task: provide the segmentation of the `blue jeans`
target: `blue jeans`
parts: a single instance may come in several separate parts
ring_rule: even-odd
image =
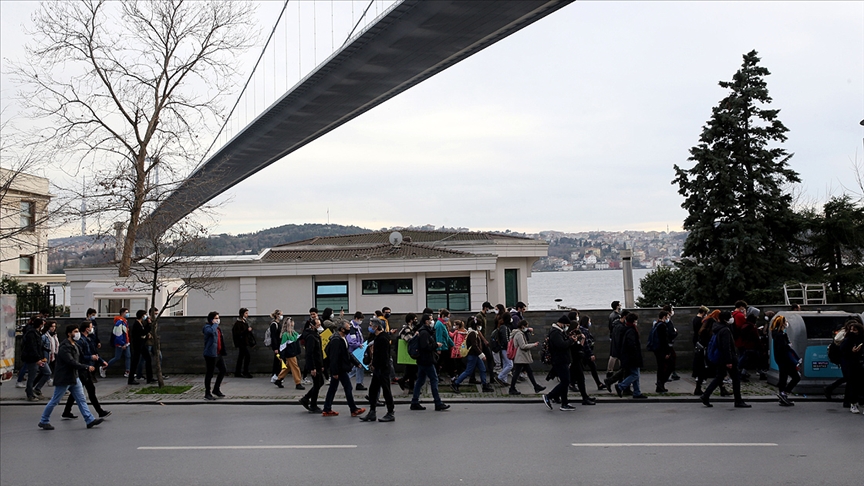
[[[477,356],[469,354],[466,358],[466,370],[453,382],[458,385],[474,372],[475,368],[479,369],[482,386],[487,386],[486,371],[484,361]],[[511,366],[512,368],[512,361]]]
[[[121,356],[125,358],[125,370],[130,372],[131,353],[128,345],[126,348],[120,347],[115,347],[115,357],[108,361],[106,367],[110,367],[110,365],[119,360]]]
[[[82,384],[80,380],[76,378],[76,384],[72,385],[67,385],[55,386],[54,393],[50,401],[46,406],[40,419],[40,423],[46,424],[50,422],[50,417],[54,409],[59,403],[68,389],[74,398],[78,406],[80,412],[84,418],[87,424],[91,423],[95,418],[90,411],[86,401]]]
[[[640,387],[640,368],[633,368],[631,369],[627,369],[627,375],[618,385],[622,390],[625,389],[632,384],[633,388],[633,395],[634,397],[642,395]]]
[[[502,350],[502,351],[498,353],[500,357],[502,365],[502,369],[498,375],[498,378],[502,381],[507,381],[506,377],[509,372],[513,369],[513,361],[508,358],[507,355],[506,350]]]
[[[356,383],[357,384],[361,385],[363,384],[364,372],[364,368],[362,367],[356,367],[349,373],[349,377],[353,377],[355,379]]]
[[[338,373],[338,379],[331,376],[329,387],[326,396],[323,411],[331,411],[334,398],[339,385],[341,384],[345,393],[346,400],[352,413],[358,409],[353,398],[352,389],[352,385],[350,380],[349,373]]]
[[[414,387],[411,404],[414,405],[419,405],[419,396],[426,379],[429,379],[434,402],[437,407],[442,405],[438,390],[438,376],[434,365],[417,365],[417,376]]]
[[[26,395],[29,398],[34,396],[34,390],[42,392],[41,389],[51,376],[51,370],[49,365],[45,362],[41,367],[37,361],[33,363],[28,363],[25,365],[28,370],[28,376],[26,388]]]

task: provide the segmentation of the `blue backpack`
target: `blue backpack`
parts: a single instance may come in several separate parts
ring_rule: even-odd
[[[711,338],[708,344],[706,358],[712,363],[717,364],[720,359],[720,351],[718,345],[718,341],[717,336],[715,333]]]

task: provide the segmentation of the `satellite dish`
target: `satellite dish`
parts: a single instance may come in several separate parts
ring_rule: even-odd
[[[390,234],[389,239],[390,244],[394,246],[395,247],[399,247],[403,240],[401,233],[395,231]]]

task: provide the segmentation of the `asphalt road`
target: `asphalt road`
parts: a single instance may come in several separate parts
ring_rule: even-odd
[[[435,484],[518,484],[687,485],[750,484],[773,485],[860,485],[864,452],[864,416],[851,414],[837,403],[821,402],[782,408],[773,403],[756,403],[752,409],[733,409],[730,403],[716,403],[713,409],[682,403],[626,403],[579,407],[573,412],[550,411],[540,404],[460,404],[445,412],[410,412],[407,406],[397,406],[395,423],[364,423],[350,417],[346,405],[334,406],[341,416],[332,418],[310,415],[297,405],[112,405],[113,415],[101,426],[87,431],[81,419],[61,421],[59,406],[51,420],[57,430],[43,431],[37,428],[41,406],[0,406],[0,485],[62,484],[189,485],[282,484],[294,485]]]

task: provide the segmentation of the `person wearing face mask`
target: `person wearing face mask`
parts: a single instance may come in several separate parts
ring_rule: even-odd
[[[439,310],[439,316],[434,325],[435,341],[440,344],[437,350],[439,354],[439,359],[437,369],[439,375],[446,373],[450,378],[451,382],[456,378],[456,364],[451,358],[451,354],[450,349],[454,346],[454,342],[450,336],[448,326],[450,318],[450,314],[449,310],[443,308]]]
[[[583,347],[583,369],[588,369],[591,373],[598,390],[606,390],[605,384],[602,383],[599,377],[596,362],[596,357],[594,353],[595,339],[590,330],[592,323],[589,316],[584,315],[579,318],[579,328],[581,332],[585,337],[585,343]]]
[[[413,390],[414,385],[417,375],[417,369],[416,361],[410,359],[410,356],[400,357],[400,364],[404,364],[404,373],[402,377],[396,380],[397,383],[402,390]],[[399,339],[404,342],[405,350],[404,355],[407,355],[407,344],[419,329],[417,316],[413,313],[408,313],[405,318],[405,323],[399,333]]]
[[[779,406],[793,406],[794,404],[788,397],[801,378],[797,370],[799,364],[799,360],[797,355],[791,347],[786,330],[788,323],[783,315],[778,315],[771,322],[770,327],[773,349],[773,354],[779,370],[778,389]],[[787,378],[789,381],[787,385]]]
[[[364,319],[364,314],[360,311],[356,311],[350,323],[349,333],[346,336],[348,347],[348,352],[351,353],[363,346],[365,340],[362,333],[362,323]],[[358,391],[363,391],[368,389],[363,385],[364,369],[361,365],[352,369],[349,374],[349,378],[353,378],[356,384],[354,388]]]
[[[128,378],[130,371],[131,351],[129,348],[130,344],[129,335],[128,324],[127,320],[130,316],[128,308],[120,308],[119,314],[114,319],[114,324],[112,332],[112,341],[115,351],[115,356],[104,366],[102,374],[115,362],[123,358],[125,363],[125,370],[124,377]]]
[[[94,342],[97,350],[101,348],[101,341],[98,334],[98,329],[96,319],[97,315],[97,311],[92,308],[88,308],[86,315],[86,320],[91,322],[92,326],[92,330],[89,335],[91,342]]]
[[[357,407],[353,397],[352,388],[349,373],[354,367],[350,358],[349,345],[347,338],[351,332],[352,324],[348,322],[343,322],[336,337],[330,340],[326,352],[329,359],[331,379],[325,400],[322,416],[327,417],[338,416],[338,412],[332,410],[332,406],[338,386],[341,384],[345,394],[345,398],[351,412],[351,417],[356,417],[365,413],[366,409]]]
[[[655,340],[656,348],[652,350],[654,354],[657,364],[657,372],[655,393],[661,394],[669,392],[664,385],[669,379],[671,374],[674,361],[672,357],[672,344],[668,334],[667,322],[669,318],[669,312],[665,310],[661,310],[658,316],[658,320],[654,322],[652,331],[655,336]]]
[[[50,423],[50,416],[68,389],[74,398],[81,414],[84,418],[88,429],[103,423],[105,419],[94,417],[88,407],[81,382],[78,377],[79,371],[93,372],[96,367],[86,365],[80,362],[80,351],[75,342],[81,338],[78,324],[68,324],[66,328],[66,338],[60,343],[57,360],[57,369],[55,373],[54,393],[51,399],[43,411],[38,427],[44,430],[53,430],[54,428]]]
[[[738,359],[731,329],[735,322],[730,311],[724,311],[719,314],[719,319],[714,322],[712,329],[713,335],[712,339],[716,338],[716,345],[719,352],[719,358],[716,362],[717,370],[716,375],[700,397],[703,404],[707,407],[713,406],[710,402],[710,397],[714,390],[722,384],[723,380],[728,372],[733,384],[734,408],[750,408],[751,406],[742,400],[740,388],[740,376],[737,366]]]
[[[300,338],[304,343],[306,353],[305,357],[304,372],[311,377],[312,388],[298,401],[309,413],[322,413],[322,409],[317,404],[320,390],[323,386],[324,382],[324,365],[321,339],[320,334],[325,331],[320,321],[307,320],[302,334]]]
[[[491,311],[493,314],[494,308],[490,302],[486,301],[481,305],[481,311],[474,315],[474,319],[478,327],[485,329],[486,337],[490,339],[493,333],[494,335],[494,327],[490,327],[487,323],[487,319]]]
[[[273,355],[271,370],[272,375],[270,381],[275,384],[278,379],[278,375],[281,371],[282,366],[282,362],[279,356],[280,338],[280,327],[279,323],[282,318],[282,314],[280,310],[276,309],[271,315],[271,322],[268,329],[270,341],[269,347]],[[265,338],[265,345],[266,343],[266,336]]]
[[[566,315],[562,315],[552,326],[548,335],[552,370],[560,381],[549,393],[542,396],[544,404],[552,411],[552,401],[560,399],[560,411],[571,411],[576,409],[569,404],[568,391],[570,380],[570,366],[572,359],[570,348],[576,343],[567,333],[570,321]]]
[[[46,361],[46,367],[50,373],[53,368],[59,346],[59,341],[56,334],[56,329],[57,325],[56,321],[48,320],[42,328],[42,342],[44,354]],[[53,374],[52,377],[48,382],[48,386],[53,386]]]
[[[451,406],[443,403],[440,398],[438,388],[438,376],[435,365],[439,355],[437,350],[443,343],[435,341],[435,332],[431,315],[424,312],[419,320],[417,332],[419,355],[416,360],[417,368],[417,376],[414,386],[410,410],[415,411],[426,410],[426,407],[420,404],[419,399],[422,388],[428,377],[436,411],[445,411]]]
[[[846,332],[841,347],[841,369],[847,380],[844,399],[844,406],[848,404],[851,413],[860,414],[864,405],[864,360],[864,326],[858,319],[853,319],[846,322]]]
[[[205,400],[215,400],[215,396],[221,398],[225,396],[221,391],[221,383],[227,371],[224,361],[224,357],[227,353],[222,333],[219,326],[220,322],[220,316],[218,312],[212,311],[207,315],[207,322],[203,327],[202,332],[204,335],[204,355],[206,369],[205,380]],[[211,395],[211,381],[215,370],[219,370]]]
[[[286,365],[281,368],[275,384],[278,388],[283,388],[283,381],[290,369],[296,390],[305,390],[305,388],[301,383],[301,373],[298,365],[297,358],[301,354],[301,349],[299,341],[299,335],[294,329],[294,323],[292,317],[286,316],[283,321],[280,337],[280,357]]]
[[[89,370],[90,367],[95,367],[104,362],[96,353],[95,346],[90,338],[92,335],[92,323],[88,319],[79,324],[80,339],[73,339],[79,350],[79,358],[81,363],[88,366],[88,370],[79,370],[79,380],[86,391],[94,410],[100,418],[109,416],[112,413],[103,409],[98,400],[92,378],[92,374]],[[78,417],[72,413],[72,406],[75,402],[75,396],[70,394],[68,398],[63,412],[61,416],[67,419],[75,419]]]
[[[145,310],[137,310],[136,317],[132,324],[131,333],[131,342],[132,356],[130,369],[137,370],[139,361],[143,360],[146,373],[146,379],[148,384],[154,383],[151,357],[146,347],[146,341],[151,331],[150,321]],[[127,384],[132,385],[136,385],[141,383],[134,379],[134,375],[130,373]]]
[[[674,308],[671,304],[667,304],[663,308],[668,314],[666,321],[666,332],[669,345],[669,353],[670,357],[667,361],[667,365],[669,368],[670,374],[667,381],[676,381],[680,379],[680,376],[676,373],[677,359],[677,355],[674,348],[674,341],[678,335],[677,329],[673,323],[672,320],[675,314]]]
[[[254,347],[256,343],[251,325],[248,321],[249,312],[247,308],[240,308],[238,312],[239,316],[232,328],[232,338],[234,346],[238,351],[238,355],[235,367],[235,378],[254,378],[249,372],[249,368],[251,357],[250,349]]]

